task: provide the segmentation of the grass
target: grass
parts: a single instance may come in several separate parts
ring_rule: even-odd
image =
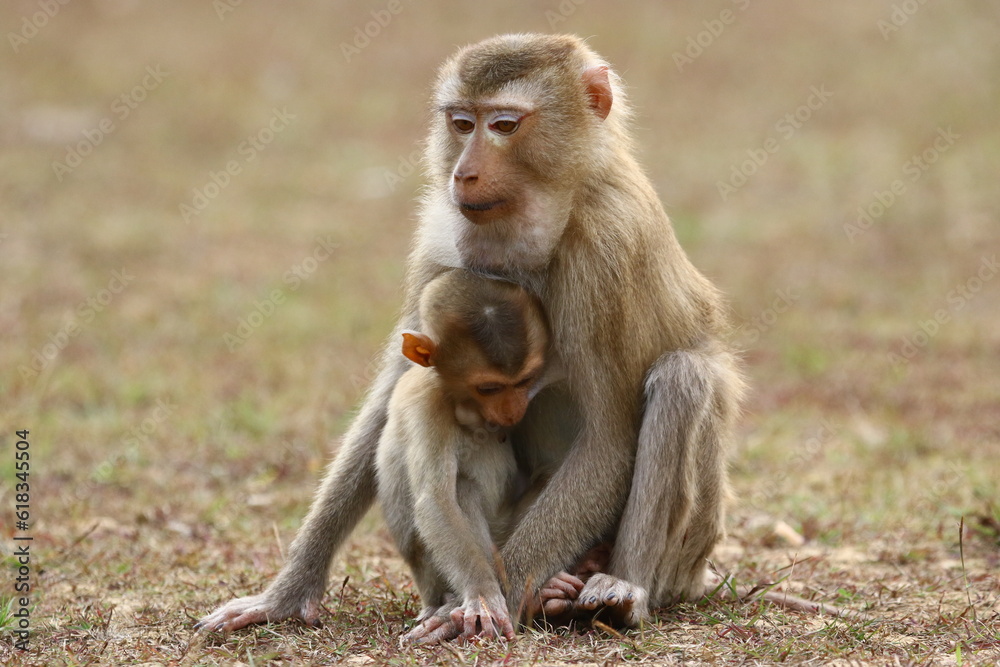
[[[15,510],[14,430],[31,430],[32,637],[29,652],[15,650],[10,633],[16,563],[7,557],[0,586],[0,659],[4,664],[533,663],[721,663],[861,661],[876,664],[988,664],[1000,658],[999,388],[995,371],[1000,345],[1000,287],[990,260],[999,247],[1000,62],[992,28],[998,9],[976,0],[924,5],[884,39],[877,26],[901,3],[849,1],[826,7],[711,2],[679,6],[509,2],[497,5],[409,3],[348,61],[342,49],[382,6],[351,2],[328,8],[240,5],[220,18],[211,4],[186,0],[159,6],[104,0],[66,5],[0,62],[0,332],[0,439],[0,505],[6,518]],[[714,562],[744,583],[778,582],[795,594],[864,611],[864,618],[839,620],[750,603],[709,602],[660,610],[651,624],[623,634],[595,627],[526,631],[514,643],[401,649],[396,640],[419,606],[415,590],[376,512],[365,520],[332,565],[322,630],[286,623],[220,636],[194,636],[192,620],[233,596],[259,592],[278,570],[331,450],[372,375],[372,360],[394,320],[421,176],[412,169],[435,68],[456,46],[503,31],[552,29],[588,35],[629,84],[642,158],[694,262],[728,294],[753,389],[732,460],[736,505]],[[736,18],[679,72],[673,57],[728,7]],[[718,186],[771,137],[779,147],[724,201]],[[114,125],[67,174],[52,170],[108,118]],[[823,87],[833,94],[788,136],[778,125]],[[40,6],[23,0],[0,7],[3,24],[16,34]],[[878,216],[876,205],[897,179],[906,187]],[[186,222],[179,205],[195,205],[199,193],[208,201]],[[914,171],[913,156],[934,149],[934,162]],[[277,111],[290,115],[280,131],[264,132]],[[948,127],[958,138],[940,150],[933,143]],[[231,162],[239,167],[224,187],[212,187]],[[873,223],[858,229],[859,208],[871,212]]]

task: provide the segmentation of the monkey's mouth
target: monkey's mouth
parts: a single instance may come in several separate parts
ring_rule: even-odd
[[[458,208],[462,215],[469,221],[478,226],[483,225],[503,217],[507,212],[507,200],[497,200],[489,202],[458,202]]]
[[[474,203],[460,202],[459,206],[462,211],[478,212],[489,211],[504,204],[504,200],[497,200],[497,201],[481,203]]]

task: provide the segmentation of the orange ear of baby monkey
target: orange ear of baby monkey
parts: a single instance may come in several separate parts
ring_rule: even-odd
[[[415,332],[402,332],[403,339],[402,350],[405,357],[421,366],[430,367],[434,365],[433,360],[433,356],[436,349],[436,345],[433,340],[423,334]]]

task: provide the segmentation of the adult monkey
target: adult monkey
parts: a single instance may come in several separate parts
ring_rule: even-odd
[[[638,623],[652,605],[702,597],[706,587],[706,558],[723,534],[727,441],[742,387],[733,356],[719,339],[725,327],[719,293],[688,261],[649,181],[633,157],[622,90],[606,64],[575,36],[503,35],[460,50],[441,68],[434,99],[435,113],[426,154],[429,187],[407,273],[404,310],[378,376],[328,472],[281,573],[263,594],[231,601],[203,619],[199,626],[223,630],[292,617],[316,624],[331,557],[376,498],[374,457],[394,384],[407,367],[398,352],[399,331],[417,327],[419,297],[425,285],[447,267],[473,268],[518,281],[541,297],[552,327],[554,350],[566,371],[566,381],[538,395],[514,440],[525,466],[543,486],[502,550],[511,611],[521,610],[521,599],[601,540],[615,540],[607,572],[591,577],[575,604],[586,609],[607,605],[627,624]],[[430,636],[448,636],[449,628],[428,628]]]

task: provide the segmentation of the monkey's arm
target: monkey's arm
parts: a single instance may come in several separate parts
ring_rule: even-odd
[[[634,459],[635,439],[633,411],[591,389],[578,393],[584,424],[569,453],[534,503],[529,507],[502,550],[508,583],[507,600],[511,612],[530,606],[538,589],[557,572],[572,565],[586,550],[612,530],[628,495]],[[594,375],[590,380],[594,388],[614,387],[616,378],[611,373],[603,374],[591,364]],[[544,447],[545,443],[528,442],[528,447]]]
[[[406,368],[405,360],[398,353],[390,355],[375,381],[360,412],[345,435],[336,457],[330,466],[309,512],[290,549],[289,558],[274,581],[262,594],[232,600],[202,619],[195,627],[221,631],[235,630],[254,623],[276,622],[293,616],[311,625],[319,625],[319,605],[326,586],[329,564],[333,554],[371,505],[376,495],[375,460],[378,440],[386,422],[388,401],[395,383]],[[394,340],[390,350],[396,351],[397,345]]]
[[[288,560],[277,577],[262,594],[232,600],[202,619],[195,627],[226,631],[235,630],[251,624],[278,621],[295,616],[311,625],[319,624],[319,605],[326,586],[329,564],[333,554],[374,501],[376,495],[375,464],[378,442],[387,419],[388,403],[396,383],[409,365],[399,353],[400,332],[418,327],[419,296],[424,286],[444,269],[424,254],[418,247],[409,260],[403,313],[384,349],[382,367],[367,394],[360,412],[345,435],[336,457],[329,467],[308,514],[291,547]]]
[[[477,635],[514,637],[514,632],[492,559],[493,547],[482,494],[477,483],[465,477],[458,479],[458,460],[456,448],[434,448],[434,452],[420,452],[420,463],[411,466],[411,482],[416,490],[415,519],[418,530],[431,558],[462,598],[462,605],[451,613],[451,618],[457,632],[467,639]],[[409,636],[410,641],[419,641],[424,635],[425,628],[417,627]]]

